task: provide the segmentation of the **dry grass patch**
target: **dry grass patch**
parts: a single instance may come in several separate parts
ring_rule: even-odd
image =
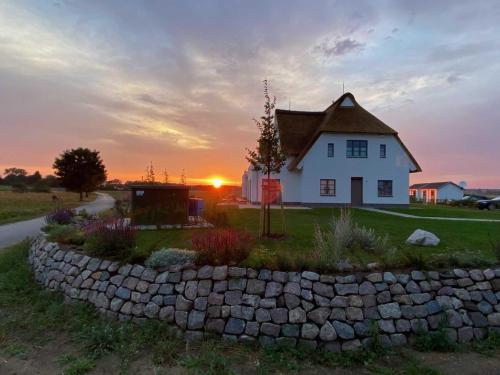
[[[10,191],[0,191],[0,225],[13,222],[29,219],[43,215],[55,208],[56,204],[53,199],[53,196],[58,197],[57,204],[71,208],[76,207],[82,204],[79,200],[79,193],[63,192],[60,191],[48,193],[38,193],[32,192],[18,193]],[[83,201],[95,201],[96,195],[92,193]]]

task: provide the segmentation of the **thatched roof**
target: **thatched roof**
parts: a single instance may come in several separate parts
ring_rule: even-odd
[[[359,105],[351,93],[346,93],[339,98],[323,112],[290,111],[278,109],[276,111],[276,117],[277,125],[279,130],[281,146],[286,155],[296,157],[288,166],[289,171],[295,169],[305,155],[309,150],[322,132],[341,133],[386,134],[395,136],[416,167],[412,172],[418,172],[422,170],[409,151],[399,138],[398,133]],[[345,100],[353,105],[347,106],[341,105]]]
[[[280,137],[280,143],[283,151],[289,156],[296,156],[303,150],[304,146],[311,138],[322,122],[325,116],[325,112],[313,112],[289,111],[277,109],[276,112],[276,116]]]

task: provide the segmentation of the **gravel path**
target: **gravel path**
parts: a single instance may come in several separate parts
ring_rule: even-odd
[[[458,221],[479,222],[499,222],[500,224],[500,219],[488,219],[466,218],[440,217],[420,216],[402,213],[380,209],[369,207],[356,207],[360,209],[367,211],[380,213],[390,215],[407,218],[417,219],[436,220]]]
[[[44,217],[40,217],[34,219],[17,222],[0,226],[0,250],[5,247],[9,246],[21,241],[27,237],[35,236],[39,232],[41,227],[45,224]],[[89,213],[93,214],[113,207],[114,203],[114,199],[109,194],[101,193],[97,193],[98,197],[95,201],[87,203],[77,208],[76,211],[84,209]]]

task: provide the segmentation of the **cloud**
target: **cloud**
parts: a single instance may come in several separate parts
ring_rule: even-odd
[[[314,47],[314,51],[318,52],[328,58],[332,56],[340,56],[348,54],[352,52],[359,51],[364,47],[364,43],[361,43],[351,38],[344,38],[342,39],[338,39],[332,44],[327,40],[323,41],[318,45]]]
[[[458,75],[454,74],[452,74],[448,76],[446,80],[447,80],[448,83],[453,84],[458,82],[462,80],[462,77]]]
[[[500,6],[496,1],[477,4],[457,2],[412,2],[388,1],[375,4],[371,1],[335,3],[319,0],[306,5],[299,1],[235,3],[228,0],[167,2],[153,2],[144,7],[128,0],[101,2],[62,2],[58,8],[42,2],[5,1],[0,2],[0,146],[2,163],[15,165],[18,159],[28,166],[39,160],[50,164],[55,150],[83,143],[103,150],[112,170],[139,174],[150,160],[169,169],[182,165],[194,178],[209,170],[236,179],[245,165],[244,149],[255,145],[257,131],[252,119],[262,113],[262,79],[268,79],[280,107],[301,110],[322,110],[342,93],[342,80],[362,105],[389,122],[394,119],[396,129],[411,135],[408,143],[427,144],[414,129],[431,129],[436,135],[451,122],[458,129],[455,144],[461,144],[460,136],[468,127],[464,119],[468,113],[480,113],[484,133],[500,136],[496,124],[499,115],[485,117],[500,99],[492,78],[500,75],[500,53],[495,38],[500,32],[497,17]],[[491,148],[488,160],[498,160],[500,154]],[[470,95],[477,92],[481,93],[481,103],[470,100]],[[448,103],[453,103],[453,111],[442,111]],[[457,118],[449,121],[450,112],[457,112]],[[447,147],[437,143],[433,146],[440,150]],[[20,155],[20,147],[31,151]]]
[[[472,42],[459,45],[439,45],[432,49],[429,55],[429,60],[434,62],[438,62],[468,58],[487,53],[492,52],[499,49],[500,45],[496,42],[491,43],[489,42]]]
[[[151,104],[157,106],[164,106],[167,104],[166,101],[155,98],[153,95],[147,94],[139,94],[137,98],[142,101],[146,103]]]

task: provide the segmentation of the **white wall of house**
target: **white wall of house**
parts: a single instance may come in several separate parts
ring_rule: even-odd
[[[403,205],[409,203],[408,189],[409,183],[409,170],[414,167],[408,156],[395,137],[391,135],[347,134],[323,133],[317,140],[299,164],[299,171],[289,171],[286,167],[292,159],[289,159],[279,175],[272,177],[279,178],[283,188],[283,202],[288,203],[321,204],[351,204],[351,177],[363,177],[363,203],[381,205]],[[263,176],[249,169],[247,173],[247,192],[247,199],[253,202],[259,202],[261,181]],[[347,140],[368,140],[368,158],[347,158]],[[320,196],[320,179],[336,179],[336,196]],[[393,180],[393,197],[378,197],[378,180]],[[334,157],[328,157],[328,143],[334,143]],[[386,144],[386,158],[380,158],[380,144]]]
[[[293,158],[289,158],[279,174],[272,174],[270,178],[279,179],[282,187],[282,192],[283,202],[294,203],[301,203],[301,185],[300,181],[301,173],[300,171],[289,171],[286,166]],[[244,186],[243,195],[247,200],[253,203],[260,202],[261,196],[261,192],[262,180],[267,178],[267,177],[253,170],[250,166],[243,176],[243,180],[246,180],[241,184]]]
[[[391,135],[347,134],[323,133],[311,148],[299,165],[302,170],[302,202],[307,203],[324,203],[347,204],[351,203],[351,177],[363,177],[363,204],[408,204],[409,169],[413,167],[409,158],[395,137]],[[347,140],[368,140],[368,158],[347,158]],[[336,179],[336,196],[320,196],[320,179]],[[393,180],[393,197],[378,197],[378,180]],[[334,143],[334,158],[328,157],[328,143]],[[380,158],[380,144],[386,144],[386,158]]]
[[[438,189],[437,195],[437,199],[440,200],[458,200],[463,198],[463,190],[457,186],[456,186],[452,184],[448,184]]]

